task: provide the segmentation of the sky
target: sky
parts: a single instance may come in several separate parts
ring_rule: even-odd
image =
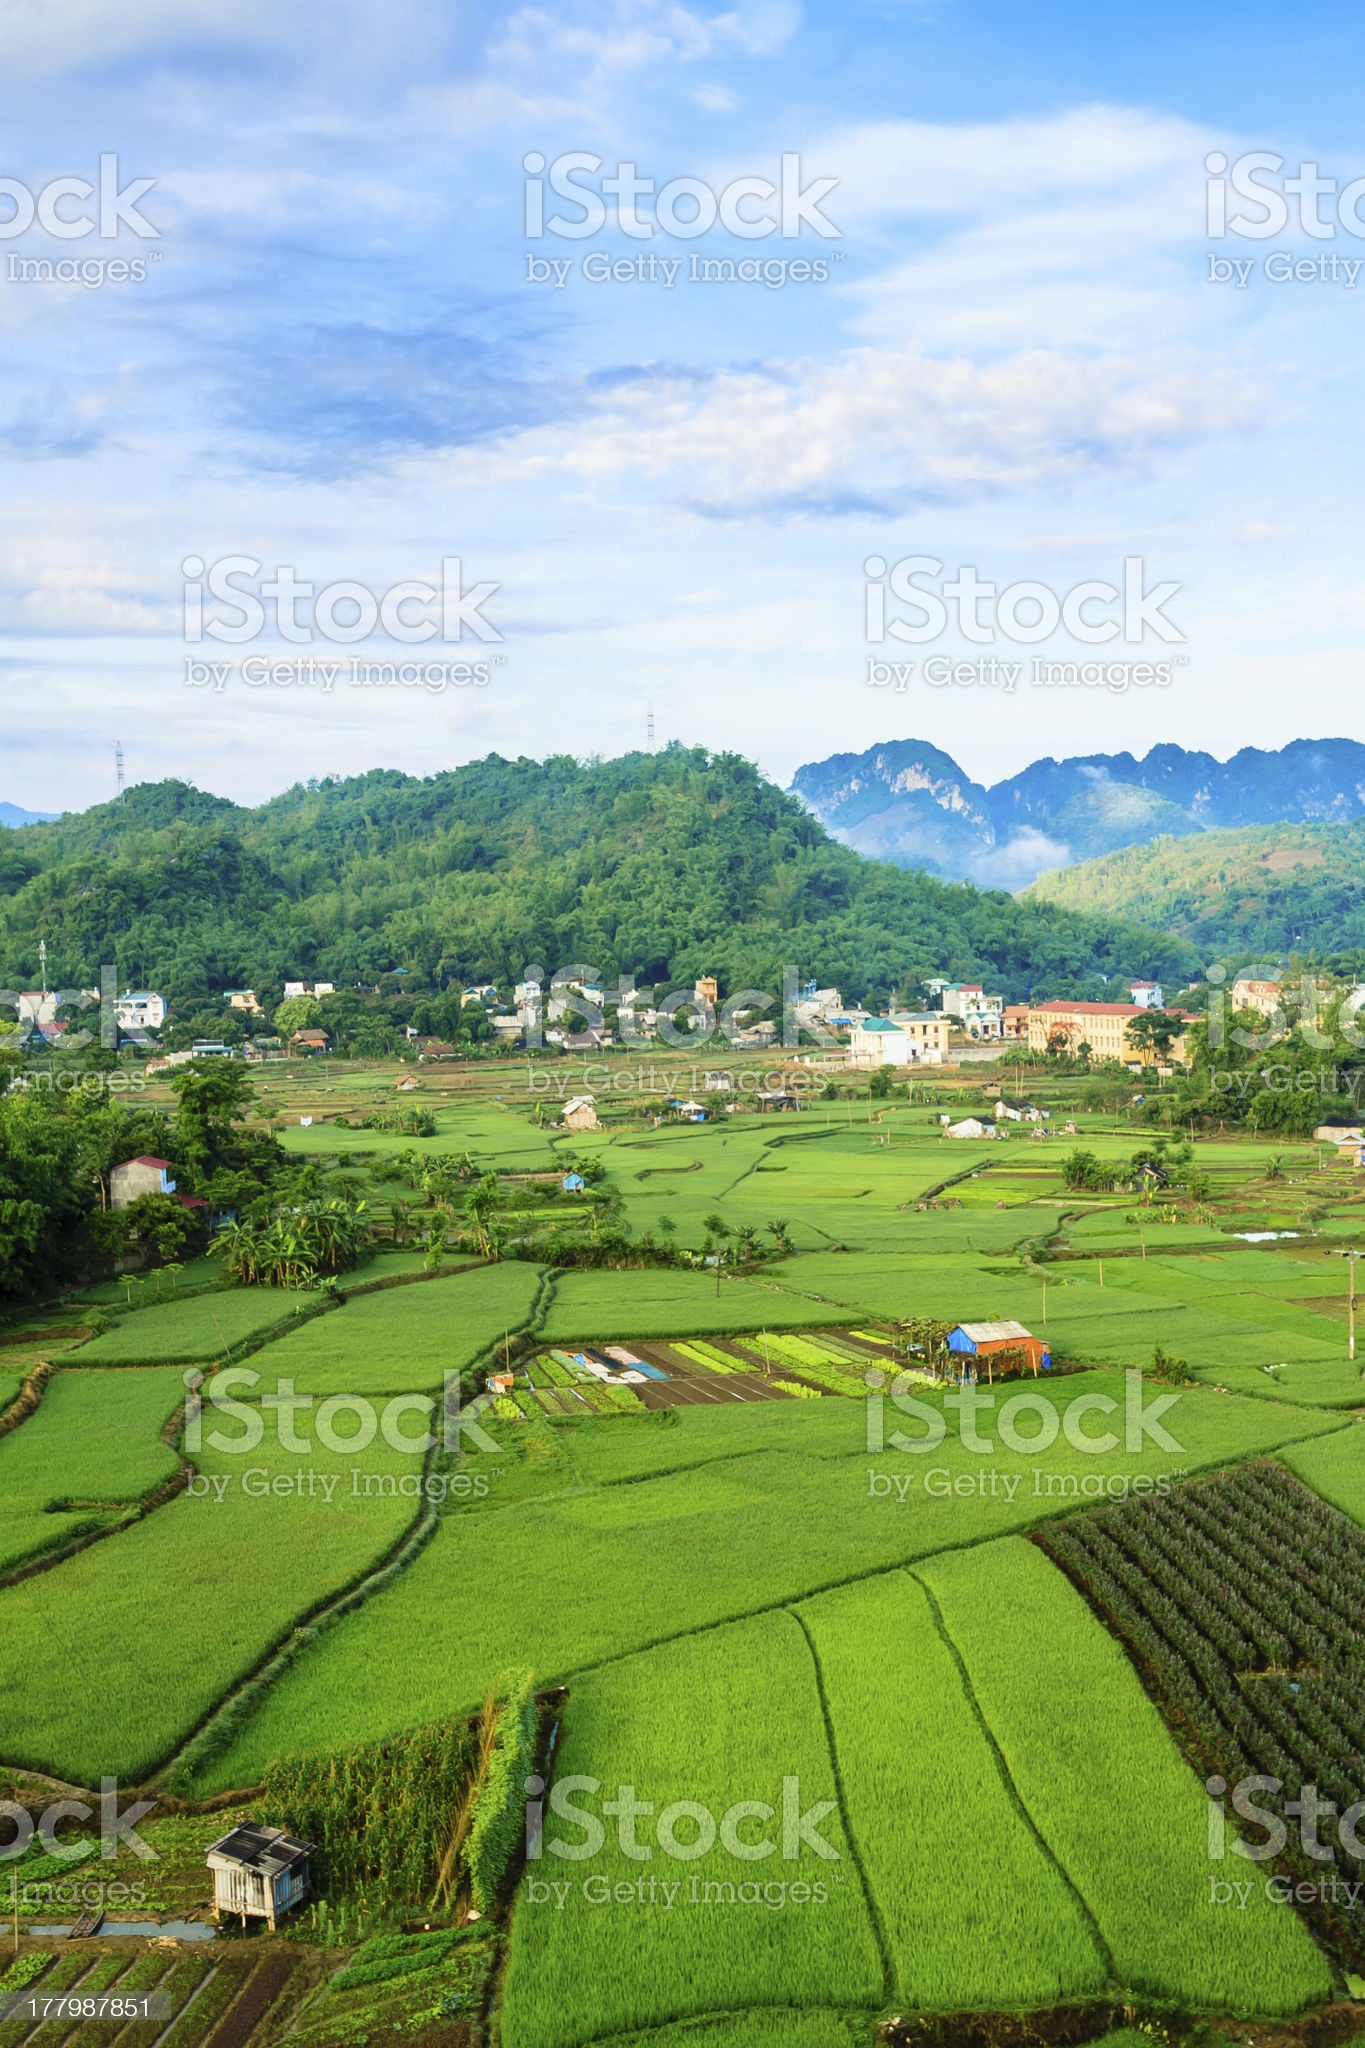
[[[129,783],[176,776],[248,803],[305,780],[387,766],[422,775],[488,754],[619,754],[668,740],[742,752],[784,784],[800,764],[906,737],[931,741],[988,784],[1039,758],[1178,743],[1217,754],[1359,732],[1365,183],[1357,97],[1365,30],[1361,10],[1045,4],[749,0],[721,11],[649,0],[528,6],[251,0],[0,0],[0,799],[36,810],[79,808],[114,795],[119,745]]]

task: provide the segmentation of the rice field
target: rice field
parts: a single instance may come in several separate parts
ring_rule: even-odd
[[[366,1294],[366,1286],[422,1267],[421,1251],[399,1250],[364,1267],[345,1306],[300,1317],[318,1298],[232,1288],[138,1305],[63,1360],[39,1410],[0,1442],[0,1569],[123,1517],[177,1469],[159,1435],[188,1367],[248,1346],[247,1412],[270,1426],[248,1455],[194,1446],[195,1489],[0,1595],[0,1761],[83,1783],[163,1769],[203,1725],[175,1785],[202,1795],[276,1775],[280,1757],[373,1743],[478,1709],[497,1673],[533,1667],[537,1687],[568,1687],[553,1774],[596,1778],[595,1810],[624,1783],[653,1805],[648,1861],[607,1838],[584,1863],[543,1855],[519,1887],[501,2027],[506,2048],[863,2048],[882,2017],[1038,2008],[1107,1991],[1227,2013],[1290,2014],[1331,1993],[1326,1965],[1296,1917],[1261,1901],[1225,1915],[1208,1902],[1204,1796],[1115,1639],[1026,1533],[1099,1503],[1270,1453],[1365,1527],[1365,1381],[1345,1355],[1344,1268],[1309,1240],[1256,1249],[1213,1227],[1066,1195],[1058,1168],[1071,1142],[950,1145],[925,1106],[820,1105],[798,1117],[567,1135],[534,1129],[520,1105],[436,1100],[437,1138],[287,1126],[289,1149],[364,1171],[357,1154],[461,1152],[507,1173],[550,1168],[569,1151],[601,1158],[629,1234],[673,1222],[677,1243],[696,1249],[713,1211],[733,1230],[783,1220],[798,1250],[754,1269],[549,1270],[511,1260]],[[878,1353],[841,1330],[913,1316],[955,1321],[1017,1317],[1081,1370],[1021,1390],[1068,1403],[1125,1397],[1121,1368],[1150,1365],[1157,1343],[1195,1372],[1162,1419],[1177,1441],[1090,1453],[1064,1431],[1036,1450],[1001,1435],[1004,1389],[975,1416],[985,1448],[962,1441],[963,1411],[921,1384],[909,1415],[864,1381]],[[495,1446],[432,1470],[463,1482],[425,1543],[399,1549],[427,1514],[419,1460],[385,1444],[325,1449],[315,1427],[323,1398],[423,1395],[490,1362],[508,1332],[516,1387]],[[833,1809],[824,1828],[837,1853],[824,1900],[763,1897],[784,1857],[668,1856],[651,1831],[667,1805],[777,1804],[788,1775]],[[662,1344],[660,1364],[834,1398],[728,1400],[655,1412],[565,1363],[573,1348]],[[421,2019],[389,1985],[367,1981],[311,1996],[295,2030],[305,2048],[335,2048]],[[163,2048],[197,2048],[248,1992],[226,1943]],[[1198,1163],[1231,1189],[1276,1148],[1200,1142]],[[283,1447],[260,1400],[286,1380],[304,1402],[302,1452]],[[398,1553],[404,1564],[314,1636],[308,1619]],[[684,1909],[610,1887],[693,1879],[720,1888]],[[1083,1144],[1117,1161],[1135,1142],[1082,1121]],[[475,1988],[432,1977],[424,2023],[448,2024],[437,2001]],[[1281,1205],[1307,1202],[1304,1161],[1290,1157]],[[120,1309],[126,1281],[82,1296]],[[1085,1256],[1041,1263],[1024,1240]]]
[[[624,1341],[777,1328],[815,1326],[831,1321],[829,1307],[761,1281],[722,1277],[718,1290],[714,1274],[684,1270],[660,1269],[630,1272],[568,1271],[555,1276],[554,1289],[540,1334],[550,1343]]]
[[[249,1362],[267,1378],[292,1377],[299,1392],[326,1394],[345,1392],[364,1395],[440,1389],[445,1372],[464,1372],[509,1331],[514,1335],[530,1320],[542,1287],[542,1269],[532,1264],[509,1261],[361,1296],[282,1335]]]
[[[523,1880],[513,1930],[502,2019],[505,2048],[566,2048],[601,2035],[735,2007],[876,2006],[882,1997],[885,1972],[859,1878],[838,1813],[836,1778],[825,1738],[813,1661],[803,1632],[789,1615],[772,1615],[665,1646],[578,1681],[566,1718],[555,1779],[579,1779],[583,1807],[596,1820],[623,1784],[653,1808],[629,1854],[610,1823],[595,1852],[566,1859],[550,1847],[591,1849],[593,1834],[547,1811],[544,1855]],[[794,1779],[802,1815],[818,1807],[813,1840],[777,1823],[771,1850],[764,1822],[784,1810],[784,1780]],[[730,1854],[713,1829],[738,1801],[758,1809],[732,1825],[736,1840],[759,1855]],[[599,1801],[584,1779],[603,1787]],[[631,1902],[615,1894],[629,1883]]]
[[[969,1699],[924,1587],[906,1574],[892,1573],[820,1596],[794,1610],[810,1636],[821,1673],[847,1818],[883,1926],[894,1975],[892,1998],[915,2008],[972,2010],[986,2005],[1041,2005],[1102,1992],[1108,1968],[1076,1899],[1023,1815]]]
[[[983,1551],[944,1554],[915,1568],[940,1608],[946,1633],[961,1657],[975,1697],[1034,1826],[1089,1907],[1121,1983],[1135,1990],[1229,2012],[1290,2015],[1329,1995],[1332,1971],[1299,1920],[1253,1887],[1245,1909],[1229,1911],[1210,1902],[1206,1798],[1201,1783],[1176,1748],[1119,1645],[1041,1549],[1012,1537]]]
[[[407,1572],[358,1613],[342,1620],[281,1679],[243,1728],[235,1745],[200,1781],[204,1793],[254,1781],[280,1747],[359,1743],[479,1702],[490,1678],[520,1657],[544,1685],[684,1631],[708,1626],[962,1544],[1028,1527],[1095,1497],[1096,1461],[1061,1435],[1041,1454],[995,1449],[996,1482],[980,1482],[983,1459],[958,1440],[956,1414],[927,1391],[924,1404],[945,1419],[945,1437],[930,1461],[892,1447],[869,1454],[867,1404],[848,1401],[784,1401],[725,1410],[687,1408],[666,1428],[656,1418],[582,1425],[564,1444],[580,1483],[569,1490],[561,1467],[546,1463],[540,1500],[521,1493],[501,1511],[494,1481],[486,1513],[449,1519]],[[1177,1397],[1180,1455],[1116,1452],[1104,1459],[1105,1471],[1147,1478],[1255,1452],[1335,1426],[1323,1415],[1232,1399],[1198,1387]],[[1067,1377],[1066,1398],[1115,1394],[1114,1379],[1100,1374]]]
[[[287,1323],[295,1313],[317,1305],[317,1296],[283,1290],[242,1287],[136,1309],[117,1318],[111,1329],[91,1339],[70,1356],[79,1366],[125,1366],[206,1362],[220,1357],[234,1345]]]
[[[359,1459],[314,1445],[305,1461],[267,1435],[248,1457],[232,1457],[206,1447],[195,1459],[206,1490],[181,1494],[156,1512],[61,1564],[61,1628],[53,1628],[53,1576],[33,1577],[0,1592],[7,1655],[0,1666],[0,1755],[9,1763],[96,1785],[104,1773],[135,1784],[168,1758],[201,1719],[284,1638],[302,1616],[365,1575],[416,1521],[421,1504],[396,1489],[415,1463],[376,1440]],[[318,1475],[311,1493],[295,1479],[301,1470]],[[276,1478],[291,1481],[288,1493],[270,1491]],[[380,1493],[377,1485],[391,1478],[395,1492]],[[375,1487],[364,1493],[365,1473],[374,1475]],[[334,1480],[330,1502],[323,1482]]]
[[[159,1432],[185,1395],[179,1371],[161,1368],[117,1372],[58,1371],[46,1384],[39,1406],[20,1426],[0,1437],[0,1573],[91,1530],[107,1525],[175,1475],[179,1468],[175,1453],[160,1443]]]

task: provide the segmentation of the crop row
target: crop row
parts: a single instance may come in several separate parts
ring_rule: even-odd
[[[1147,1673],[1167,1712],[1203,1758],[1231,1784],[1256,1773],[1280,1780],[1281,1793],[1258,1795],[1258,1802],[1280,1811],[1310,1783],[1341,1812],[1365,1795],[1365,1657],[1355,1612],[1342,1613],[1343,1599],[1365,1584],[1365,1535],[1281,1470],[1261,1464],[1043,1529],[1037,1539],[1098,1607]],[[1291,1828],[1287,1861],[1307,1878],[1318,1875]],[[1330,1926],[1346,1955],[1360,1951],[1339,1923]]]

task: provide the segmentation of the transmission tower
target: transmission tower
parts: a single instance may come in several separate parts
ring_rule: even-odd
[[[655,735],[654,714],[651,700],[647,707],[647,745],[650,751],[653,751],[655,744]]]
[[[116,777],[116,800],[121,800],[123,796],[125,779],[124,770],[124,755],[121,741],[116,746],[115,755]]]

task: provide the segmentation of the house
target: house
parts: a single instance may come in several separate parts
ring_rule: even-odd
[[[124,1210],[135,1200],[147,1194],[174,1194],[177,1183],[170,1176],[173,1170],[170,1162],[160,1158],[144,1155],[113,1165],[110,1174],[110,1207],[116,1211]]]
[[[567,1052],[590,1052],[615,1043],[612,1032],[599,1028],[593,1028],[582,1031],[552,1034]]]
[[[418,1090],[423,1086],[422,1082],[413,1077],[409,1076],[396,1081],[395,1086],[400,1092],[407,1092]]]
[[[891,1020],[911,1041],[921,1063],[940,1064],[947,1046],[951,1027],[940,1012],[906,1012],[897,1010],[892,1013]]]
[[[862,1066],[940,1064],[950,1028],[940,1012],[913,1013],[903,1012],[889,1018],[867,1017],[853,1023],[848,1047],[853,1063]]]
[[[262,1013],[262,1007],[254,990],[247,989],[225,991],[229,1004],[233,1009],[254,1013]]]
[[[214,1920],[220,1920],[225,1913],[247,1919],[260,1916],[273,1932],[280,1918],[309,1895],[309,1862],[314,1846],[287,1835],[283,1829],[246,1824],[239,1826],[210,1845],[205,1858],[214,1878]]]
[[[520,1014],[495,1016],[490,1020],[494,1031],[500,1039],[509,1044],[519,1038],[526,1027],[526,1022]]]
[[[563,1122],[569,1130],[589,1130],[599,1128],[594,1097],[589,1094],[567,1099],[563,1112]]]
[[[734,1084],[732,1075],[725,1071],[708,1071],[704,1073],[702,1080],[702,1092],[731,1092]]]
[[[897,1024],[888,1018],[871,1017],[853,1026],[849,1048],[853,1060],[865,1065],[905,1065],[914,1062],[918,1056],[914,1042]]]
[[[997,1134],[995,1125],[984,1122],[978,1118],[970,1117],[953,1124],[947,1125],[943,1132],[944,1137],[955,1139],[994,1139]]]
[[[458,1057],[457,1048],[453,1045],[432,1037],[417,1039],[419,1063],[431,1059],[444,1059]]]
[[[706,1003],[713,1007],[717,1004],[719,998],[718,983],[715,977],[707,975],[698,977],[694,985],[694,994],[698,1003]]]
[[[226,1042],[197,1039],[192,1041],[191,1058],[196,1059],[208,1057],[229,1058],[235,1057],[235,1048]]]
[[[1161,984],[1149,981],[1140,981],[1129,985],[1132,1003],[1140,1008],[1157,1009],[1163,1008],[1163,993]]]
[[[1046,1341],[1034,1337],[1020,1322],[1009,1320],[957,1325],[946,1339],[949,1351],[958,1355],[989,1359],[1003,1351],[1023,1351],[1036,1377],[1039,1370],[1051,1370],[1051,1351]]]
[[[671,1105],[677,1114],[683,1118],[697,1123],[705,1121],[707,1111],[701,1104],[690,1100],[675,1103]]]
[[[1231,1007],[1233,1011],[1255,1011],[1268,1018],[1273,1016],[1278,1008],[1284,991],[1279,981],[1244,977],[1240,974],[1233,982],[1231,992]]]
[[[335,992],[334,984],[327,982],[310,982],[298,980],[284,982],[284,995],[286,999],[293,997],[309,995],[316,997]]]
[[[794,1092],[782,1089],[756,1091],[755,1099],[756,1106],[760,1112],[799,1112],[799,1099]]]
[[[1088,1002],[1057,999],[1033,1006],[1029,1018],[1029,1047],[1041,1053],[1057,1049],[1074,1056],[1082,1043],[1087,1044],[1095,1060],[1113,1060],[1151,1065],[1156,1057],[1151,1048],[1139,1046],[1131,1041],[1129,1032],[1132,1021],[1146,1013],[1146,1005]],[[1186,1039],[1183,1033],[1170,1045],[1169,1059],[1181,1063],[1186,1058]],[[1178,1013],[1184,1022],[1199,1021],[1183,1013]]]
[[[159,993],[144,991],[126,993],[121,997],[115,999],[114,1008],[116,1023],[122,1030],[157,1030],[164,1022],[167,1011],[165,1000]]]
[[[462,992],[461,1001],[462,1008],[473,1002],[479,1002],[486,1007],[498,1003],[496,987],[491,984],[467,986]]]
[[[497,1370],[486,1375],[485,1385],[488,1392],[497,1395],[509,1395],[513,1392],[515,1381],[513,1372],[505,1370]]]
[[[296,1052],[309,1053],[327,1053],[330,1049],[330,1041],[328,1033],[320,1028],[310,1028],[297,1031],[291,1036],[290,1045]]]
[[[941,991],[941,1010],[944,1015],[956,1017],[962,1029],[975,1039],[996,1039],[1002,1036],[1004,996],[987,995],[980,984],[946,984]]]
[[[1357,1124],[1329,1124],[1317,1127],[1313,1134],[1315,1142],[1359,1146],[1365,1143],[1365,1126]]]
[[[1006,1005],[1002,1013],[1002,1026],[1001,1037],[1007,1042],[1028,1042],[1029,1034],[1030,1006],[1025,1005]]]

